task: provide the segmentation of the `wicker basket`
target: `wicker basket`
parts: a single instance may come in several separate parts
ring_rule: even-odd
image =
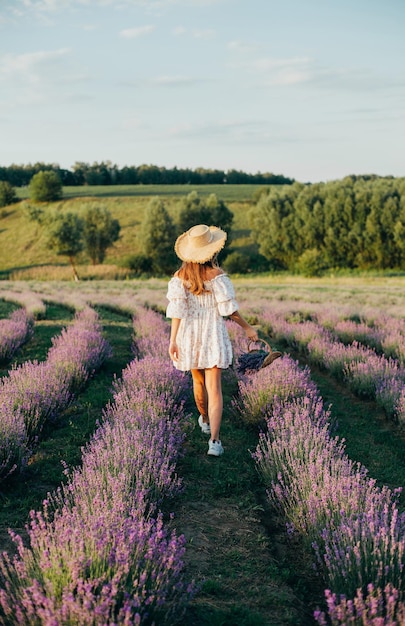
[[[247,371],[257,371],[266,367],[272,363],[278,358],[282,356],[281,352],[273,351],[269,344],[264,339],[258,339],[258,341],[251,340],[248,345],[248,351],[240,356],[238,360],[238,365],[237,369],[239,373],[244,373]],[[265,345],[265,349],[256,348],[252,348],[253,345],[259,343],[259,342]]]

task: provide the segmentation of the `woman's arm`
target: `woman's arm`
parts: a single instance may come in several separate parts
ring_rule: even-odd
[[[171,331],[169,347],[169,355],[172,360],[177,361],[179,357],[179,352],[178,347],[176,341],[178,329],[181,321],[179,318],[173,318],[171,324]]]
[[[230,315],[229,314],[229,318],[238,324],[245,332],[247,337],[252,341],[258,341],[259,338],[256,329],[249,324],[242,316],[238,311],[236,311]]]

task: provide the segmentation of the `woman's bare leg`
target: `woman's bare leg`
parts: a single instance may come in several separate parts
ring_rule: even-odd
[[[211,441],[220,441],[220,428],[222,419],[223,405],[222,386],[221,379],[222,369],[215,367],[213,368],[205,369],[205,383],[208,399],[208,412],[211,431]]]
[[[193,389],[194,397],[197,408],[203,419],[203,422],[209,423],[208,414],[208,397],[206,388],[205,383],[205,371],[200,369],[192,369],[191,371],[193,382]]]

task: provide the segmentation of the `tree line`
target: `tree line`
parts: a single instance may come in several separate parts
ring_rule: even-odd
[[[42,171],[56,172],[63,186],[145,184],[144,185],[166,184],[171,185],[238,184],[292,184],[295,180],[279,174],[267,173],[260,173],[252,174],[233,169],[225,170],[198,168],[169,168],[146,164],[120,167],[108,161],[90,163],[77,162],[69,169],[62,168],[57,164],[50,164],[40,163],[20,165],[0,166],[0,180],[8,183],[14,187],[23,187],[29,184],[33,176]]]
[[[174,221],[161,198],[152,198],[147,207],[139,235],[139,253],[126,260],[127,266],[137,274],[170,274],[178,263],[173,250],[173,243],[178,235],[197,223],[215,224],[228,232],[228,242],[220,257],[227,271],[245,273],[250,271],[285,270],[311,275],[318,275],[329,269],[405,269],[405,178],[369,176],[349,176],[344,179],[327,183],[262,186],[255,191],[253,198],[254,204],[248,214],[252,240],[257,248],[247,253],[229,246],[232,241],[233,212],[214,194],[202,199],[195,190],[181,199]],[[50,210],[36,203],[50,202],[60,197],[62,190],[61,180],[55,171],[41,171],[31,178],[30,188],[32,204],[25,204],[26,215],[46,227],[49,245],[58,254],[67,255],[73,267],[76,255],[85,250],[93,263],[102,263],[107,249],[119,238],[120,225],[105,208],[85,205],[81,215]],[[0,207],[2,193],[13,192],[11,184],[0,181]]]
[[[274,269],[285,269],[315,276],[327,269],[336,268],[367,269],[405,269],[405,178],[348,176],[338,181],[305,185],[297,183],[287,187],[271,187],[263,191],[255,206],[250,211],[249,217],[253,237],[259,246],[260,253],[268,259]]]

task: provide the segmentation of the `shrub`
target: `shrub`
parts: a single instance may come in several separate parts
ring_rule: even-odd
[[[306,250],[302,253],[297,262],[297,270],[305,276],[310,277],[319,276],[325,268],[325,264],[322,253],[316,248],[313,248]]]
[[[32,222],[36,222],[39,224],[43,224],[44,220],[44,211],[37,205],[26,202],[22,206],[25,215],[28,220]]]
[[[86,206],[83,217],[83,238],[84,248],[90,257],[93,265],[100,264],[104,261],[107,249],[112,246],[114,242],[118,240],[120,231],[120,225],[118,220],[113,218],[109,210],[105,207],[94,205]]]
[[[32,177],[29,186],[30,196],[33,201],[46,202],[57,200],[62,196],[62,183],[57,173],[53,171],[40,171]]]
[[[223,266],[226,271],[230,273],[239,273],[244,274],[248,272],[250,268],[250,260],[248,256],[240,252],[234,251],[229,254],[223,262]]]
[[[132,270],[136,275],[147,274],[152,273],[153,266],[153,262],[151,258],[145,255],[141,254],[137,254],[135,255],[131,255],[125,258],[121,263],[123,267]]]
[[[15,189],[6,181],[0,181],[0,207],[6,206],[16,202],[16,196]]]

